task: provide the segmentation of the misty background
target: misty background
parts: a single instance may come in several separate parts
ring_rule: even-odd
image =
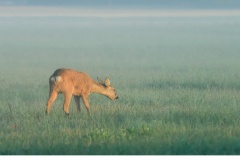
[[[120,7],[127,8],[137,8],[135,9],[144,8],[156,8],[163,9],[161,8],[178,9],[239,9],[240,7],[240,1],[238,0],[200,0],[202,1],[196,0],[66,0],[13,0],[0,0],[0,5],[5,6],[38,6],[38,5],[43,6],[64,6],[85,7],[101,7],[116,8]]]
[[[138,73],[138,77],[151,77],[154,74],[158,80],[163,72],[170,73],[170,72],[179,73],[179,69],[186,71],[195,67],[197,71],[209,65],[209,68],[219,68],[223,66],[234,66],[239,63],[238,58],[239,52],[240,0],[234,0],[119,0],[24,0],[0,0],[0,65],[2,78],[7,81],[9,77],[20,76],[15,72],[24,73],[23,78],[30,75],[34,75],[37,72],[39,76],[36,80],[41,79],[43,84],[48,84],[45,82],[54,69],[62,67],[85,71],[93,75],[111,75],[116,72],[119,72],[118,76],[125,75],[127,70],[129,79],[133,79],[132,73]],[[147,76],[143,70],[147,71]],[[36,82],[31,79],[31,83]]]

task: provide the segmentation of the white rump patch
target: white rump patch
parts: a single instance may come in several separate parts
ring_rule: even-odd
[[[56,79],[57,83],[59,80],[60,82],[62,78],[59,76],[57,76]]]
[[[55,77],[52,76],[50,79],[50,81],[55,81]]]
[[[57,82],[61,81],[62,78],[60,76],[56,76],[56,77],[53,76],[49,79],[52,81],[56,83]]]

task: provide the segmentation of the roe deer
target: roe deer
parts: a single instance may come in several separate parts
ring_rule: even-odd
[[[72,94],[74,97],[77,108],[77,109],[80,113],[80,99],[81,97],[90,116],[90,108],[89,104],[88,99],[89,94],[92,92],[104,95],[111,99],[111,100],[115,100],[118,99],[117,93],[116,92],[114,88],[110,84],[110,80],[107,76],[105,82],[104,82],[98,78],[98,83],[96,82],[85,73],[69,69],[65,69],[61,68],[63,69],[57,69],[52,75],[49,79],[50,90],[49,93],[49,97],[46,108],[46,114],[49,114],[52,105],[59,93],[63,93],[65,99],[64,101],[63,108],[66,114],[69,115],[69,105],[71,100]]]

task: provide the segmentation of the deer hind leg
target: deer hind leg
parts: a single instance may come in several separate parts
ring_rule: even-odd
[[[63,108],[67,116],[68,114],[69,116],[69,105],[71,100],[72,94],[65,93],[64,96],[65,99],[64,102]]]
[[[91,115],[90,112],[90,108],[88,98],[88,96],[82,96],[83,101],[86,108],[88,112],[89,117]]]
[[[46,108],[46,114],[49,114],[51,109],[52,105],[56,99],[58,95],[58,92],[51,90],[53,91],[50,91],[49,97]]]
[[[81,108],[80,110],[80,96],[74,96],[75,101],[78,113],[79,111],[80,113]]]

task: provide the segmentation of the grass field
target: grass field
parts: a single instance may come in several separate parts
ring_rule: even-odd
[[[240,62],[240,39],[239,34],[240,22],[239,17],[203,17],[155,17],[150,18],[130,17],[121,18],[61,17],[0,17],[0,150],[0,154],[9,154],[20,155],[24,154],[69,155],[158,155],[205,155],[240,154]],[[114,102],[100,95],[92,94],[90,98],[92,117],[88,117],[85,107],[81,101],[82,112],[78,114],[73,99],[70,105],[70,117],[65,116],[62,108],[63,96],[59,96],[55,102],[49,116],[45,116],[45,106],[48,96],[48,78],[56,69],[64,67],[87,72],[94,79],[109,76],[113,85],[119,94],[120,99]]]

